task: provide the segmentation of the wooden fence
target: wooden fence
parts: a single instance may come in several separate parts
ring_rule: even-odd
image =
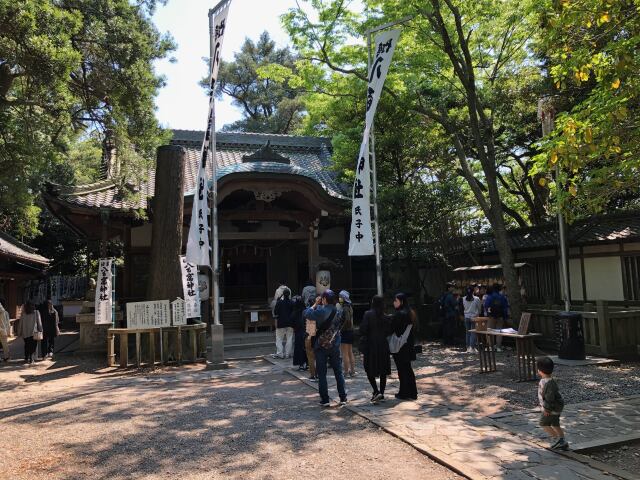
[[[139,367],[145,364],[151,367],[157,363],[166,363],[173,360],[179,364],[185,361],[193,362],[206,360],[206,324],[197,324],[172,327],[147,329],[109,328],[107,335],[107,362],[109,367],[117,364],[122,368],[130,367],[129,358],[129,335],[135,337],[135,350],[134,365]],[[118,337],[118,349],[116,349],[116,337]],[[115,353],[119,352],[117,359]]]
[[[637,357],[639,353],[640,337],[640,309],[627,308],[616,302],[598,301],[594,304],[586,303],[581,306],[584,327],[585,349],[588,354],[626,358]],[[532,313],[532,317],[529,330],[533,332],[542,333],[544,340],[549,344],[556,341],[555,326],[555,318],[563,309],[559,306],[528,305],[522,309]],[[573,311],[580,311],[576,307]]]

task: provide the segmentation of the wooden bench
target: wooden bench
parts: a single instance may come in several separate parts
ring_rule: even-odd
[[[203,324],[176,326],[172,327],[139,329],[117,328],[109,328],[107,334],[107,363],[109,367],[116,366],[115,336],[119,337],[119,357],[118,365],[122,368],[129,368],[129,335],[135,335],[135,366],[139,367],[144,364],[152,366],[158,363],[165,364],[170,360],[169,352],[175,352],[173,359],[177,364],[181,364],[185,361],[194,362],[206,360],[206,330],[207,324]],[[147,362],[143,362],[142,355],[142,335],[147,336],[148,347]],[[182,343],[183,335],[188,337],[188,352],[183,352]],[[159,350],[159,363],[156,357]]]

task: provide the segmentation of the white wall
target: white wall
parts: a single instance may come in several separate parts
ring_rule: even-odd
[[[599,300],[609,300],[613,301],[620,300],[624,300],[623,284],[622,279],[622,269],[620,257],[616,256],[610,257],[584,258],[585,266],[586,292],[588,299],[592,301]]]

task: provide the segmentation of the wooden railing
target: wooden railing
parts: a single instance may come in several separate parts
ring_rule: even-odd
[[[129,335],[135,336],[135,362],[132,364],[138,367],[145,365],[152,366],[158,363],[163,364],[174,360],[178,365],[185,361],[194,362],[206,360],[206,324],[197,324],[172,327],[143,329],[109,328],[107,335],[107,362],[109,367],[118,365],[122,368],[130,367],[129,358]],[[116,349],[116,336],[118,340],[118,349]],[[116,352],[120,352],[117,359]]]
[[[585,348],[587,353],[597,355],[629,358],[638,356],[640,341],[640,309],[625,309],[619,305],[612,305],[606,301],[598,301],[594,304],[586,303],[580,307],[585,310],[580,312],[583,318]],[[547,341],[555,341],[555,319],[562,310],[561,306],[552,306],[528,305],[522,309],[532,313],[530,331],[541,332]],[[580,311],[576,307],[573,311]]]

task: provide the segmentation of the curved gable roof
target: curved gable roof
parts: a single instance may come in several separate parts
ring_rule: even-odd
[[[236,173],[253,173],[282,174],[306,177],[314,181],[331,197],[340,201],[347,200],[347,191],[345,186],[337,182],[337,176],[331,169],[331,144],[329,138],[270,134],[221,132],[216,134],[217,179]],[[147,199],[154,196],[155,169],[148,173],[148,179],[137,188],[138,195],[130,196],[123,195],[112,181],[105,180],[89,185],[73,187],[50,186],[49,194],[67,203],[81,207],[126,210],[146,209]],[[204,131],[175,130],[171,144],[183,146],[186,150],[185,179],[184,183],[185,195],[194,195],[201,148],[204,135]],[[264,147],[268,142],[273,151],[289,159],[289,164],[284,163],[255,161],[243,163],[243,158]],[[210,162],[208,168],[209,178],[213,174]]]

